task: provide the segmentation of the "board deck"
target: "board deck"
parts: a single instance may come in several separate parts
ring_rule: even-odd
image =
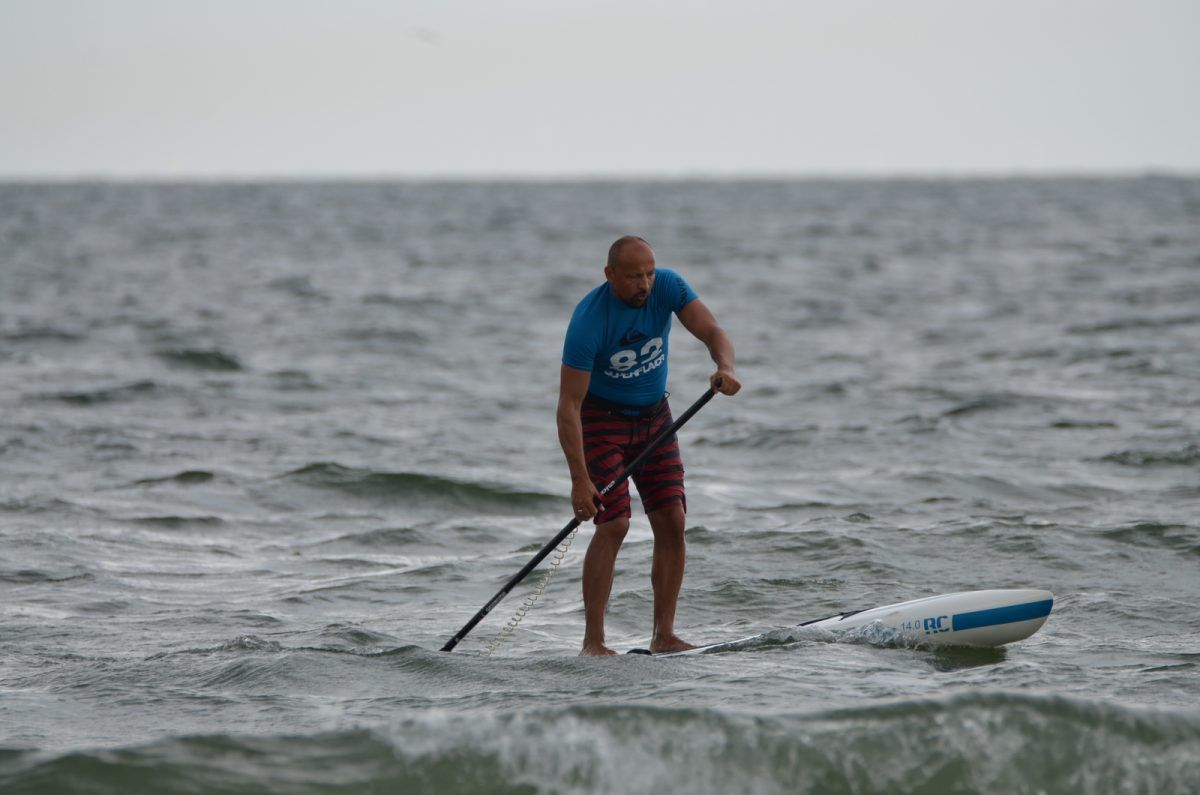
[[[862,610],[852,610],[798,624],[793,627],[801,631],[795,640],[812,639],[838,640],[859,637],[868,642],[945,647],[949,646],[996,647],[1028,638],[1044,624],[1053,606],[1053,593],[1042,589],[994,589],[938,595]],[[707,645],[686,651],[657,653],[652,656],[667,657],[716,653],[763,645],[771,632]],[[647,649],[633,649],[628,653],[651,654]]]

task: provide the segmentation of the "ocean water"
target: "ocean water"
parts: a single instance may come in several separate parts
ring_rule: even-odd
[[[1122,179],[0,185],[0,792],[240,792],[1191,793],[1200,782],[1200,179],[1153,177]],[[530,577],[449,655],[438,648],[570,517],[569,485],[553,422],[562,334],[574,303],[599,280],[608,243],[622,233],[643,234],[713,309],[736,343],[742,394],[714,399],[680,432],[689,488],[688,560],[677,629],[696,643],[768,633],[745,651],[689,658],[580,659],[582,531],[533,610],[491,657],[481,654],[539,576]],[[993,587],[1048,587],[1057,604],[1041,632],[1002,650],[952,650],[807,638],[788,628],[804,619],[938,593]],[[618,562],[607,635],[617,649],[645,645],[650,631],[650,530],[635,501],[635,523]],[[704,349],[676,325],[669,382],[677,415],[703,393],[710,368]]]

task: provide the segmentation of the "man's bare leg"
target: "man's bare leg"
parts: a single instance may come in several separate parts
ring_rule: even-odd
[[[629,518],[621,518],[597,525],[585,557],[583,568],[582,586],[585,610],[585,636],[580,655],[612,655],[617,653],[605,646],[604,618],[613,582],[617,553],[629,528]]]
[[[676,637],[674,630],[674,622],[678,598],[684,574],[686,551],[684,536],[685,515],[682,503],[675,502],[648,514],[655,541],[654,542],[651,576],[654,596],[654,628],[650,648],[653,653],[685,650],[696,647]]]

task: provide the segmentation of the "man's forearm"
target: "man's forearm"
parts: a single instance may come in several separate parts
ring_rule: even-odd
[[[557,416],[557,421],[559,440],[568,464],[572,481],[590,480],[584,455],[582,437],[582,424],[578,407],[572,411],[570,407],[560,407]]]
[[[735,354],[732,342],[722,328],[718,327],[713,332],[707,344],[710,356],[719,369],[733,371]]]

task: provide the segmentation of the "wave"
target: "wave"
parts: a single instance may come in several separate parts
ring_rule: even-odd
[[[1182,466],[1188,466],[1200,463],[1200,445],[1191,444],[1177,450],[1157,451],[1131,450],[1122,451],[1103,456],[1102,461],[1134,467],[1169,466],[1175,465]]]
[[[972,693],[938,698],[892,700],[861,707],[814,712],[753,715],[724,710],[605,704],[496,713],[436,711],[398,718],[391,725],[302,735],[253,736],[226,734],[169,738],[120,749],[76,751],[48,758],[34,750],[0,751],[0,790],[11,793],[90,792],[297,792],[578,793],[607,792],[771,793],[1062,792],[1193,792],[1200,779],[1200,713],[1194,710],[1136,708],[1108,702],[1033,694]]]
[[[7,342],[17,343],[28,342],[78,342],[86,339],[87,335],[80,332],[52,326],[29,326],[0,334],[0,338]]]
[[[411,295],[407,296],[388,293],[371,293],[362,296],[361,303],[365,305],[380,305],[392,307],[397,307],[408,310],[424,312],[448,310],[453,310],[456,305],[453,301],[439,295],[433,294]]]
[[[158,516],[141,516],[128,519],[131,523],[144,526],[175,530],[180,530],[218,527],[225,524],[225,520],[220,517],[208,515],[185,516],[175,515],[162,515]]]
[[[239,359],[234,355],[218,350],[184,349],[161,350],[156,355],[169,364],[180,367],[210,371],[240,371],[244,369]]]
[[[542,493],[515,490],[499,485],[479,483],[419,473],[397,472],[385,472],[347,467],[333,462],[318,462],[287,473],[282,478],[308,487],[334,490],[359,498],[390,502],[428,502],[493,511],[501,507],[516,510],[559,508],[564,503],[562,498]]]
[[[1048,426],[1055,429],[1080,429],[1084,430],[1103,429],[1115,429],[1119,427],[1116,422],[1105,420],[1097,420],[1066,419],[1054,421]]]
[[[40,399],[57,401],[73,405],[85,406],[116,402],[126,402],[164,392],[164,388],[156,382],[149,380],[142,380],[121,385],[85,391],[65,391],[41,394]]]
[[[275,389],[281,391],[314,391],[322,389],[320,384],[310,372],[298,369],[283,369],[269,373],[269,375]]]
[[[412,344],[423,344],[429,342],[428,335],[416,329],[406,328],[374,327],[357,327],[342,331],[340,336],[344,339],[352,341],[369,342],[376,342],[399,345]]]
[[[727,544],[744,545],[749,548],[766,550],[773,554],[794,554],[818,559],[851,557],[856,558],[870,545],[867,541],[855,535],[833,533],[826,530],[816,530],[801,532],[786,530],[752,530],[740,533],[733,537],[727,533],[707,531],[699,527],[688,529],[688,541],[704,545]],[[848,521],[859,522],[861,518],[852,519],[849,517],[862,517],[866,514],[849,514]]]
[[[1133,330],[1154,330],[1195,324],[1200,323],[1200,314],[1188,314],[1179,316],[1157,317],[1136,317],[1120,318],[1091,324],[1077,325],[1068,327],[1066,331],[1070,334],[1097,334],[1120,331]]]
[[[1038,502],[1051,502],[1104,499],[1113,497],[1119,493],[1106,487],[1085,483],[1071,482],[1043,485],[1023,482],[1015,477],[1004,477],[933,470],[925,470],[903,476],[905,480],[930,489],[936,488],[943,491],[932,496],[940,500],[973,500],[977,506],[982,501],[994,501],[998,504],[1009,504],[1013,501]]]
[[[69,573],[51,572],[34,569],[18,569],[14,570],[0,569],[0,583],[19,585],[44,584],[59,584],[79,580],[94,580],[95,576],[91,573],[74,566],[75,570]]]
[[[309,276],[305,275],[292,275],[271,280],[266,284],[267,288],[286,293],[298,298],[321,300],[329,300],[328,293],[314,286]]]
[[[211,482],[216,476],[211,472],[203,470],[185,470],[172,475],[137,480],[133,485],[155,485],[165,483],[175,483],[188,485]]]
[[[394,652],[398,641],[395,637],[359,626],[343,624],[330,624],[320,631],[319,636],[322,641],[333,643],[337,646],[339,651],[345,649],[355,650],[364,649],[377,652],[383,649]]]
[[[402,644],[392,636],[358,626],[334,623],[317,632],[313,643],[289,646],[255,635],[243,635],[215,646],[176,649],[157,653],[146,658],[147,663],[181,656],[190,657],[210,657],[219,661],[233,654],[232,661],[224,662],[203,680],[204,685],[238,686],[259,681],[266,670],[279,675],[279,671],[292,672],[295,666],[292,660],[298,656],[313,654],[345,655],[365,658],[390,657],[401,658],[400,666],[426,670],[445,661],[442,655],[412,644]],[[257,623],[264,625],[279,625],[279,619],[259,614],[251,616]]]
[[[945,418],[965,416],[987,411],[1002,410],[1019,407],[1023,401],[1020,396],[1001,394],[985,395],[975,398],[966,400],[942,412],[940,416]]]
[[[760,426],[746,429],[739,432],[726,429],[721,436],[702,434],[697,436],[692,442],[698,446],[729,447],[764,450],[791,449],[810,445],[820,429],[817,425],[806,424],[799,427],[764,427]]]
[[[271,652],[282,651],[283,647],[277,642],[264,639],[254,635],[242,635],[217,647],[215,651],[246,651],[257,652],[266,651]]]
[[[365,547],[371,549],[388,549],[401,546],[425,544],[435,540],[431,535],[411,527],[385,527],[349,533],[312,543],[308,546],[321,548],[346,546]]]
[[[1192,555],[1200,555],[1200,530],[1185,525],[1169,524],[1148,521],[1118,527],[1102,532],[1101,536],[1114,541],[1144,547],[1161,547]]]
[[[78,513],[89,513],[88,509],[74,503],[58,498],[37,495],[24,498],[15,498],[0,500],[0,511],[5,512],[35,514],[60,512],[69,514]]]

